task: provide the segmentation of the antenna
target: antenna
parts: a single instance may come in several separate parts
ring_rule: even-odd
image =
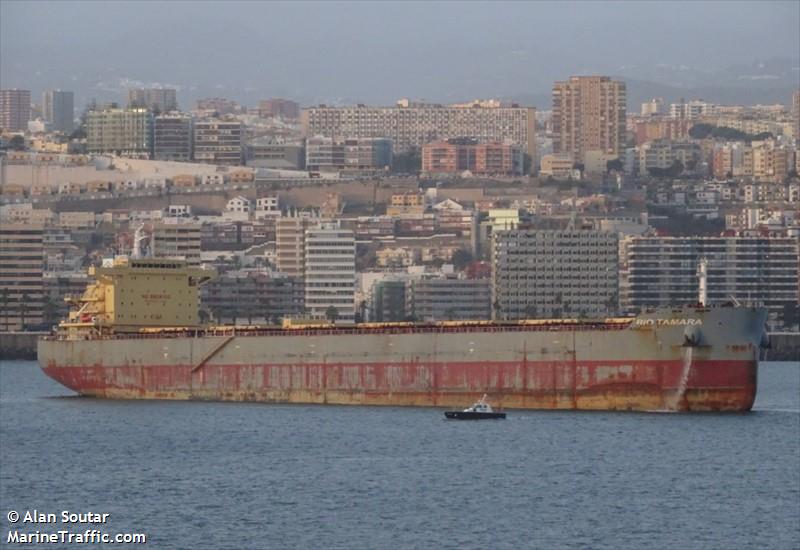
[[[707,280],[708,276],[708,259],[704,257],[699,262],[698,270],[699,282],[698,303],[702,306],[708,305],[708,290],[707,286],[708,282]]]

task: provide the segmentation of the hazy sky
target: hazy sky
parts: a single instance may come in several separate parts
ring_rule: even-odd
[[[179,99],[218,95],[244,100],[278,94],[308,101],[361,101],[388,104],[400,96],[446,101],[547,91],[553,80],[584,73],[624,74],[645,80],[654,65],[676,65],[708,71],[762,59],[800,57],[800,1],[680,2],[676,1],[483,3],[293,2],[57,2],[0,0],[0,86],[30,88],[35,95],[48,88],[73,89],[79,97],[115,98],[131,82],[172,84],[180,88]]]

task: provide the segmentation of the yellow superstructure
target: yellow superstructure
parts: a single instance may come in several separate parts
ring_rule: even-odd
[[[215,271],[188,267],[186,261],[158,258],[132,259],[118,256],[110,265],[90,268],[89,273],[95,280],[80,297],[68,297],[67,301],[76,307],[69,315],[69,320],[61,325],[66,328],[89,328],[108,329],[114,332],[139,332],[155,328],[193,328],[201,326],[198,319],[199,285],[215,276]]]

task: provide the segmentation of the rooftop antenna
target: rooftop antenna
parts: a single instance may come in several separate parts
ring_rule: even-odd
[[[708,261],[705,257],[700,260],[698,268],[699,283],[698,302],[700,305],[704,307],[708,305],[708,280],[707,282],[708,274]]]

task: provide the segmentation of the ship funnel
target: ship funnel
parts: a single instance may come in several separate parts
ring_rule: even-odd
[[[705,258],[701,258],[698,268],[699,283],[698,302],[701,306],[708,306],[708,290],[707,286],[708,272],[708,260]]]

